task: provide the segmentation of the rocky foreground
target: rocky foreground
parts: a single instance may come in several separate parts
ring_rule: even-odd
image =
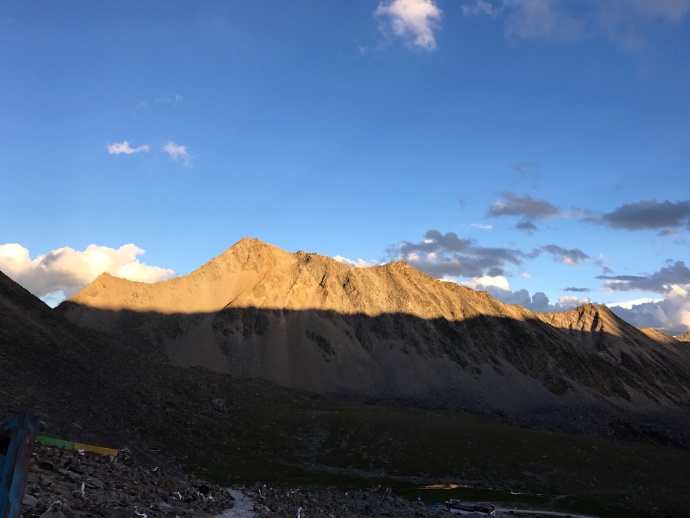
[[[257,485],[246,492],[255,502],[255,517],[297,517],[297,510],[301,509],[301,518],[321,517],[328,518],[392,517],[446,516],[450,514],[444,509],[431,509],[421,502],[412,502],[392,494],[388,489],[380,487],[370,490],[336,491],[325,489],[308,490],[298,489],[284,490]]]
[[[152,517],[163,516],[195,516],[202,517],[215,516],[233,507],[234,499],[226,489],[206,483],[184,474],[161,469],[155,466],[144,466],[126,450],[121,451],[117,458],[92,453],[67,450],[36,443],[34,448],[28,474],[22,511],[24,517],[60,518],[65,517],[101,517],[112,518],[142,516]]]
[[[251,487],[224,488],[181,473],[141,464],[130,452],[124,451],[116,459],[89,452],[82,453],[36,444],[30,465],[21,517],[61,518],[84,517],[120,518],[141,516],[147,518],[183,516],[236,518],[263,517],[296,517],[301,508],[301,517],[348,518],[380,516],[412,517],[421,516],[447,516],[448,512],[427,508],[424,504],[405,500],[380,487],[372,490],[337,491],[324,489],[271,488],[259,483]]]

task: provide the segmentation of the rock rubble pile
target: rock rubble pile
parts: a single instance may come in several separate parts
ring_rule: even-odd
[[[447,516],[447,511],[429,508],[421,502],[412,502],[396,495],[389,489],[381,487],[369,490],[291,489],[272,487],[259,483],[249,487],[224,488],[172,470],[145,466],[124,449],[117,458],[47,446],[37,443],[34,448],[28,474],[21,518],[37,517],[45,518],[95,517],[104,518],[136,518],[180,517],[268,518],[297,517],[299,512],[300,518],[420,517]],[[235,497],[244,497],[245,503],[235,508]]]
[[[254,509],[257,518],[293,518],[297,516],[301,518],[360,518],[383,517],[409,518],[414,517],[446,517],[450,514],[444,509],[430,509],[422,502],[413,502],[395,495],[388,489],[381,487],[372,490],[366,489],[348,491],[324,489],[289,489],[271,488],[261,484],[257,484],[250,488],[245,488],[244,493],[252,498],[255,503]]]
[[[226,489],[197,479],[193,477],[154,466],[146,467],[139,463],[125,449],[115,458],[88,452],[81,452],[42,445],[37,443],[34,448],[28,474],[22,511],[22,517],[60,518],[79,517],[101,517],[105,518],[182,516],[207,517],[216,516],[233,507],[234,499]]]

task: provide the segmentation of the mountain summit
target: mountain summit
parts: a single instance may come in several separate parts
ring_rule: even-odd
[[[138,341],[152,353],[162,353],[172,362],[183,367],[200,366],[237,376],[263,378],[281,385],[321,393],[381,400],[405,400],[519,414],[537,409],[584,408],[630,411],[676,410],[690,402],[690,353],[686,344],[673,340],[658,340],[623,321],[605,307],[590,304],[562,313],[536,314],[520,306],[502,303],[486,293],[430,277],[401,261],[371,268],[355,268],[320,255],[301,251],[290,253],[252,238],[245,238],[189,275],[153,284],[136,283],[104,274],[57,308],[74,323]]]

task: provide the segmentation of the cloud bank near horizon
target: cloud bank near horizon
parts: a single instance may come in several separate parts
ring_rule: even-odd
[[[75,294],[104,272],[133,281],[150,283],[166,280],[176,276],[173,270],[147,265],[137,258],[146,252],[133,244],[126,244],[117,249],[91,244],[83,252],[67,247],[60,248],[31,259],[29,250],[17,243],[0,244],[0,269],[13,280],[38,297],[58,302]]]

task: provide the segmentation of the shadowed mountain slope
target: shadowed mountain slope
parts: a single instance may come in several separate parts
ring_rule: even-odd
[[[321,393],[386,400],[406,400],[517,414],[546,409],[591,407],[607,411],[638,411],[679,410],[690,402],[690,353],[687,346],[668,336],[661,339],[627,324],[603,306],[587,305],[564,313],[536,314],[520,306],[501,303],[486,293],[429,277],[403,262],[365,269],[347,266],[327,257],[302,252],[290,253],[247,237],[189,275],[154,284],[135,283],[104,274],[57,309],[79,326],[99,329],[141,345],[152,354],[162,353],[179,366],[198,366],[243,377],[263,378],[282,385]]]
[[[75,423],[90,424],[89,429],[80,433],[82,440],[118,440],[120,427],[113,429],[114,422],[125,428],[133,412],[126,409],[134,407],[128,388],[129,369],[123,367],[119,351],[110,345],[108,338],[94,331],[82,329],[68,321],[0,271],[0,410],[5,418],[27,411],[36,413],[41,419],[41,432],[60,436],[78,431],[70,427]]]

